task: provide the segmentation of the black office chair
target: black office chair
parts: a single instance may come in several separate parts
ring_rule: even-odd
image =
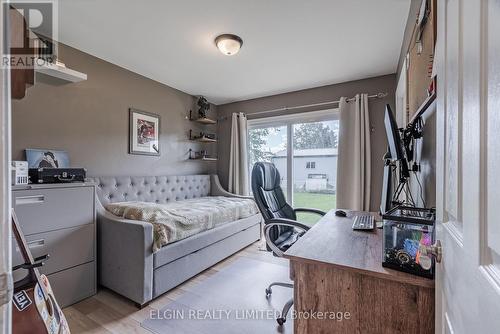
[[[324,216],[326,213],[320,210],[305,208],[293,208],[287,203],[280,185],[281,178],[278,170],[272,163],[262,162],[257,162],[253,167],[251,180],[253,195],[263,217],[265,222],[264,233],[268,251],[273,251],[274,256],[282,257],[285,251],[303,235],[310,227],[297,221],[296,212],[306,212],[318,214]],[[286,317],[293,303],[293,297],[284,305],[281,315],[277,320],[279,325],[283,325],[286,321]],[[265,290],[267,299],[272,295],[272,286],[277,286],[293,288],[293,284],[278,282],[274,282]]]

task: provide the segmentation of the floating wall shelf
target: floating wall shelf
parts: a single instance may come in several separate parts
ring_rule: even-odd
[[[35,72],[39,73],[65,81],[72,83],[80,82],[87,80],[87,74],[70,69],[66,67],[55,64],[51,64],[44,61],[42,65],[36,64],[35,67]]]
[[[189,151],[189,156],[188,160],[192,160],[211,161],[216,161],[219,159],[215,157],[211,157],[207,155],[206,156],[206,151],[203,151],[197,152],[191,149]]]
[[[193,118],[192,114],[192,110],[190,110],[189,115],[189,120],[195,122],[200,123],[206,125],[208,125],[217,124],[217,120],[211,119],[206,117],[200,118]]]
[[[189,160],[194,160],[209,161],[218,161],[218,159],[217,158],[207,157],[200,157],[198,158],[189,158]]]
[[[212,133],[206,133],[203,131],[199,132],[199,135],[193,136],[193,131],[192,128],[189,132],[189,140],[194,141],[205,144],[212,143],[217,143],[216,135]],[[214,157],[208,155],[206,150],[194,151],[193,149],[189,149],[189,156],[188,160],[193,160],[208,161],[213,162],[218,161],[218,158]],[[193,118],[193,113],[190,109],[188,119],[193,122],[196,122],[202,125],[212,125],[217,124],[217,120],[212,119],[205,117],[197,118]]]
[[[201,131],[199,136],[193,136],[193,130],[191,129],[189,133],[189,140],[204,143],[216,143],[215,135],[210,135],[210,136],[202,132]],[[210,138],[213,137],[214,137],[214,138]]]
[[[193,121],[204,124],[217,124],[217,121],[212,119],[206,118],[200,118],[196,119],[190,119]]]
[[[200,137],[202,138],[191,139],[194,141],[196,141],[204,143],[216,143],[217,141],[216,139],[212,139],[204,137]]]

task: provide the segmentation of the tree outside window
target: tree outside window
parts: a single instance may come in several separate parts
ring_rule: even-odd
[[[338,122],[334,123],[335,128],[326,125],[322,122],[315,122],[313,123],[302,123],[297,126],[294,131],[294,149],[311,149],[334,148],[338,148]]]

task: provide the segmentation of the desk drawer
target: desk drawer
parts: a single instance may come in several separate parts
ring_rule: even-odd
[[[17,215],[24,234],[28,235],[93,223],[94,219],[94,187],[75,187],[73,188],[43,189],[24,190],[14,191],[12,197],[13,206]]]
[[[34,258],[42,255],[49,254],[50,258],[46,261],[44,266],[39,269],[41,273],[49,274],[95,260],[94,230],[95,225],[91,224],[65,229],[31,235],[26,237],[27,242]],[[15,240],[13,240],[13,256],[12,261],[14,266],[23,262],[22,256]]]

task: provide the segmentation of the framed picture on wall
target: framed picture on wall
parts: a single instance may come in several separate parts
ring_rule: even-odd
[[[146,155],[159,156],[160,154],[159,144],[160,122],[160,116],[158,115],[131,108],[129,110],[129,153],[132,154]]]

